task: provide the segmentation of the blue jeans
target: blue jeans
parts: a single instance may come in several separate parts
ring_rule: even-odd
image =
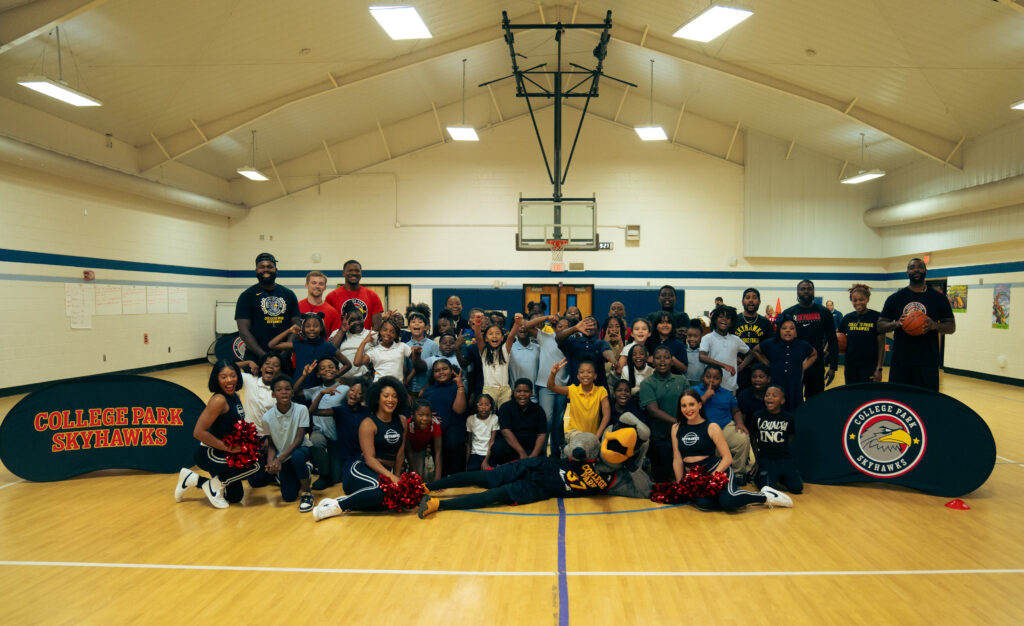
[[[549,436],[550,454],[553,458],[561,458],[564,444],[564,431],[563,418],[567,403],[567,398],[544,387],[538,387],[539,403],[546,415]]]

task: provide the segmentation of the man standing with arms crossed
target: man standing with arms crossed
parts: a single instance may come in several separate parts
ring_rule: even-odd
[[[794,319],[797,329],[797,337],[807,342],[818,351],[819,356],[825,355],[827,346],[828,367],[826,372],[823,358],[817,359],[814,364],[805,371],[803,378],[805,399],[809,399],[814,395],[820,392],[833,381],[838,365],[838,346],[833,315],[828,309],[814,302],[815,292],[813,280],[806,279],[797,284],[798,303],[786,309],[784,314]],[[781,324],[782,315],[775,323]]]

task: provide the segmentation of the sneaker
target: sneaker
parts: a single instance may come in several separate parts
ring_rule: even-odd
[[[319,477],[312,485],[312,490],[323,490],[332,487],[335,483],[329,479],[323,477]]]
[[[789,496],[775,489],[768,486],[765,486],[759,491],[767,497],[766,504],[771,508],[778,507],[789,508],[793,508],[793,501]]]
[[[186,490],[191,487],[196,487],[198,483],[198,475],[190,470],[185,468],[182,468],[179,473],[174,495],[176,501],[180,503],[183,499],[183,496]]]
[[[215,478],[207,481],[203,484],[201,489],[215,508],[221,509],[225,509],[229,507],[229,504],[223,494],[223,490],[214,490],[214,485],[213,485]]]
[[[336,499],[332,498],[324,498],[313,510],[313,516],[316,521],[320,521],[327,518],[336,516],[341,514],[342,510]]]
[[[314,499],[312,494],[307,492],[301,495],[300,499],[299,510],[300,513],[306,513],[312,511],[314,507]]]
[[[420,502],[418,510],[418,516],[420,519],[424,519],[428,516],[438,511],[440,502],[437,498],[432,498],[428,495],[424,495]]]

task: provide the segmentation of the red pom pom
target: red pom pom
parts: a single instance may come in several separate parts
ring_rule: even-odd
[[[422,478],[414,472],[403,472],[398,483],[394,483],[387,475],[379,475],[379,487],[384,495],[384,505],[387,509],[397,512],[407,509],[413,509],[417,507],[425,492],[425,487]]]
[[[236,468],[249,468],[258,461],[262,448],[262,442],[254,424],[241,420],[235,422],[231,431],[222,438],[223,443],[229,447],[239,446],[241,450],[236,453],[228,453],[226,461],[229,467]]]
[[[677,504],[684,503],[696,498],[716,497],[728,484],[728,474],[724,472],[717,472],[710,473],[701,466],[693,466],[687,472],[681,481],[670,483],[659,483],[652,486],[651,497],[652,501],[664,504]]]

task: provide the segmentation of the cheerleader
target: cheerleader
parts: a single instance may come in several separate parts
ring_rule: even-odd
[[[678,415],[679,422],[670,429],[673,448],[673,469],[676,482],[683,482],[687,470],[698,467],[709,473],[722,472],[727,474],[727,481],[716,496],[693,498],[692,503],[701,510],[720,510],[731,511],[750,504],[766,504],[770,506],[792,507],[792,500],[786,495],[768,486],[763,487],[759,493],[734,489],[734,476],[731,468],[732,456],[721,429],[717,424],[708,421],[705,415],[700,394],[692,389],[686,389],[680,397]]]
[[[237,364],[221,360],[214,365],[209,378],[208,388],[213,394],[198,419],[193,434],[202,444],[194,455],[195,465],[211,474],[209,480],[185,467],[180,470],[174,494],[176,501],[181,502],[185,491],[192,487],[200,488],[215,508],[222,509],[227,508],[230,502],[240,502],[244,494],[241,480],[260,471],[259,461],[246,468],[230,467],[227,462],[227,454],[242,452],[239,446],[229,446],[221,440],[234,429],[235,422],[245,421],[245,410],[236,392],[244,386],[240,370]]]
[[[346,496],[339,498],[324,498],[312,511],[316,521],[339,515],[344,511],[384,510],[384,493],[381,489],[378,476],[385,476],[397,484],[405,455],[405,434],[407,430],[408,394],[399,380],[391,376],[385,376],[374,382],[367,391],[367,403],[370,413],[360,424],[358,434],[362,457],[348,460],[343,467],[342,482]]]

